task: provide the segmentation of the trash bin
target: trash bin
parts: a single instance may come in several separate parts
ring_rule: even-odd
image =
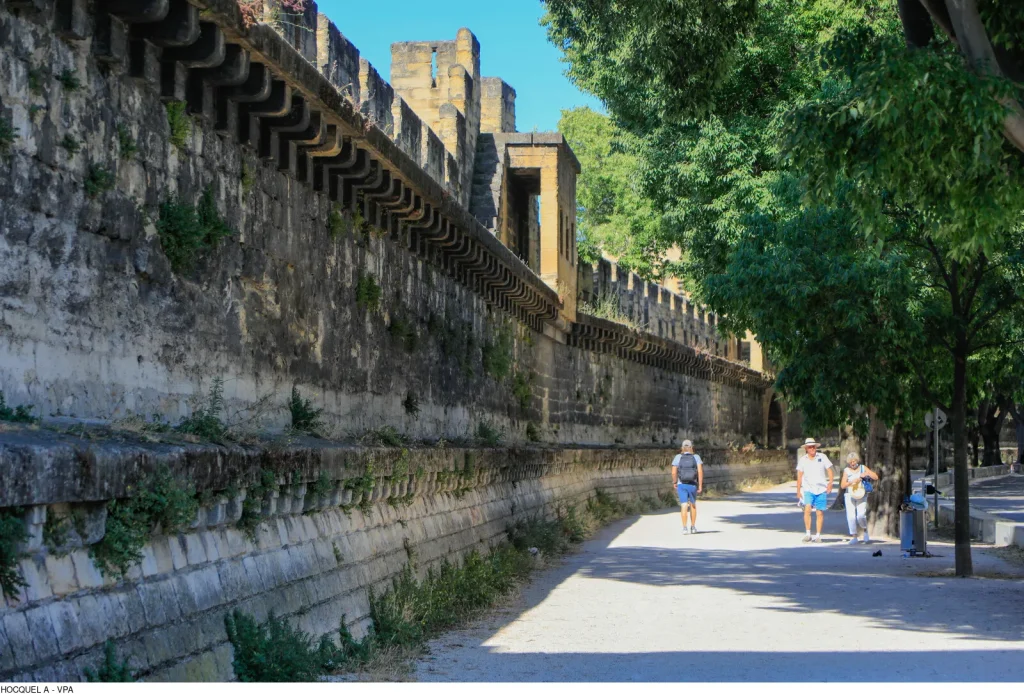
[[[901,551],[913,554],[926,554],[925,511],[912,509],[900,511],[900,537]]]

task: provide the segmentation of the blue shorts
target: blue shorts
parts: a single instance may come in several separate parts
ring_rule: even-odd
[[[803,493],[803,501],[805,506],[809,506],[818,511],[825,511],[827,507],[827,492],[823,492],[819,494],[815,494],[805,491]]]
[[[695,504],[696,500],[696,493],[697,489],[695,485],[678,483],[677,486],[677,492],[680,504]]]

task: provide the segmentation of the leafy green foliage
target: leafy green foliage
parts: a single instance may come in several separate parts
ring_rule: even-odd
[[[29,89],[31,93],[38,96],[43,94],[44,88],[45,75],[43,70],[39,68],[33,68],[28,70],[27,76]]]
[[[533,374],[526,372],[515,372],[512,384],[512,393],[521,410],[526,411],[529,407],[532,397],[532,390]]]
[[[84,187],[86,194],[89,198],[95,198],[101,194],[113,188],[115,180],[114,176],[108,169],[93,165],[90,169],[88,174],[84,182]]]
[[[540,442],[540,433],[536,425],[532,422],[528,422],[526,426],[525,434],[528,442],[535,443]]]
[[[610,111],[631,128],[646,129],[660,121],[676,121],[708,112],[720,92],[750,24],[755,18],[758,3],[754,0],[726,0],[710,3],[699,0],[545,0],[547,14],[542,18],[552,42],[564,51],[570,80],[583,89],[600,95]]]
[[[636,152],[637,142],[629,135],[616,128],[611,119],[584,107],[563,111],[558,126],[581,163],[581,173],[577,180],[578,226],[577,230],[578,252],[583,263],[596,263],[604,253],[615,257],[620,266],[636,272],[646,279],[659,279],[665,270],[663,257],[670,244],[665,218],[639,184],[641,180],[641,161]]]
[[[59,144],[67,153],[69,158],[72,158],[80,151],[81,147],[80,143],[70,134],[66,134]]]
[[[486,421],[481,421],[478,425],[475,433],[478,444],[489,447],[496,447],[501,444],[503,437],[502,431],[498,428]]]
[[[976,252],[993,253],[1002,234],[1020,224],[1024,209],[1024,171],[1019,152],[1007,146],[1002,133],[1007,101],[1013,98],[1017,88],[1009,82],[964,71],[961,56],[952,50],[908,50],[899,39],[860,32],[845,32],[828,45],[827,58],[834,67],[834,82],[826,85],[819,98],[794,111],[785,128],[785,146],[792,161],[807,174],[811,199],[828,201],[838,185],[843,187],[844,201],[854,207],[856,229],[880,243],[898,230],[902,217],[891,214],[891,208],[908,208],[920,213],[921,232],[948,246],[954,259],[966,259]]]
[[[336,239],[346,232],[348,228],[345,218],[337,205],[332,205],[328,215],[328,230],[331,238]]]
[[[8,154],[14,142],[18,137],[17,131],[9,118],[0,117],[0,154]]]
[[[0,421],[19,423],[35,423],[39,419],[31,415],[31,411],[34,407],[30,405],[19,405],[12,409],[6,403],[4,394],[0,391]]]
[[[128,657],[120,662],[117,657],[116,647],[111,640],[107,640],[104,645],[104,659],[99,669],[95,670],[86,667],[83,672],[87,682],[132,682],[136,681],[133,673],[130,669]]]
[[[509,374],[513,363],[514,335],[510,325],[501,325],[494,332],[491,339],[483,345],[482,350],[483,367],[485,372],[496,380],[501,381]]]
[[[376,430],[369,432],[366,437],[369,441],[378,445],[389,446],[403,446],[407,441],[406,437],[399,432],[393,426],[387,425]]]
[[[227,433],[227,427],[221,420],[224,402],[223,395],[223,379],[219,377],[214,377],[210,392],[205,404],[198,406],[189,417],[182,421],[176,428],[178,432],[194,435],[206,439],[217,441],[223,439]]]
[[[318,503],[328,497],[335,489],[335,485],[325,471],[321,471],[319,475],[309,489],[309,493],[314,500]]]
[[[67,553],[62,549],[66,546],[73,523],[70,516],[59,514],[50,509],[47,514],[46,520],[43,529],[43,542],[50,554],[60,557]]]
[[[82,85],[75,72],[70,69],[65,69],[57,76],[57,80],[65,91],[72,93],[79,90]]]
[[[418,345],[418,334],[415,325],[412,321],[400,316],[395,316],[392,319],[388,329],[392,339],[401,344],[407,352],[414,352]]]
[[[197,207],[186,204],[178,198],[172,198],[160,204],[160,216],[156,224],[162,248],[175,272],[186,272],[191,270],[201,255],[216,248],[221,239],[233,236],[233,231],[218,214],[211,187],[204,190]]]
[[[264,502],[267,495],[278,488],[277,479],[272,471],[260,468],[257,472],[257,481],[246,489],[246,496],[242,503],[242,512],[236,525],[254,543],[256,536],[256,531],[262,522],[263,514],[262,514]]]
[[[179,149],[184,149],[191,130],[190,124],[186,111],[186,103],[182,101],[172,101],[166,105],[167,119],[168,120],[169,132],[168,140],[175,147]]]
[[[355,289],[356,304],[372,312],[377,309],[382,294],[382,290],[376,282],[372,275],[361,272],[358,277]]]
[[[323,408],[313,408],[311,400],[302,398],[298,391],[297,386],[293,386],[289,406],[291,417],[291,429],[298,431],[313,434],[319,434],[325,425],[322,420]]]
[[[342,666],[359,648],[344,626],[340,648],[335,646],[328,635],[324,635],[315,646],[309,635],[271,613],[264,623],[258,623],[250,616],[237,610],[225,615],[225,629],[234,650],[233,667],[237,679],[242,682],[311,682]]]
[[[20,546],[28,540],[28,534],[22,517],[23,513],[22,509],[17,507],[0,509],[0,592],[8,596],[15,596],[20,588],[27,585],[18,569],[17,562],[21,555]]]
[[[117,131],[119,150],[119,154],[122,159],[128,160],[133,158],[138,150],[136,142],[132,135],[128,126],[119,123],[117,126]]]
[[[182,530],[194,520],[199,507],[192,484],[184,484],[175,479],[167,468],[161,468],[128,489],[132,496],[108,502],[104,537],[99,542],[89,547],[89,552],[104,575],[122,576],[142,558],[141,550],[158,524],[164,534],[173,534]]]

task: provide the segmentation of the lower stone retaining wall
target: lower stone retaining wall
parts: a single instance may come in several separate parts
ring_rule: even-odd
[[[27,586],[0,606],[0,680],[73,681],[100,660],[104,640],[111,639],[145,680],[232,680],[232,649],[226,638],[223,617],[233,607],[263,618],[271,611],[292,618],[299,627],[316,636],[336,632],[343,617],[358,637],[369,627],[368,589],[383,590],[410,560],[420,574],[441,560],[456,560],[471,550],[485,550],[501,542],[511,521],[536,515],[551,516],[564,506],[583,503],[599,489],[626,501],[670,491],[670,451],[601,449],[338,449],[327,447],[295,447],[275,451],[228,451],[215,457],[208,447],[116,447],[97,444],[91,449],[95,479],[77,485],[56,483],[62,471],[56,466],[35,465],[38,474],[52,478],[20,489],[50,490],[49,504],[26,498],[21,502],[32,538],[20,563]],[[229,462],[253,458],[274,469],[282,485],[263,499],[263,523],[252,541],[236,527],[246,486],[231,487],[236,499],[208,499],[188,532],[171,536],[154,535],[143,550],[144,559],[121,580],[101,575],[84,545],[102,539],[105,502],[96,488],[130,484],[144,471],[163,466],[218,491],[238,475]],[[791,461],[784,451],[705,451],[706,486],[732,487],[756,479],[792,479]],[[90,521],[82,539],[74,531],[61,557],[42,540],[47,515],[55,509],[88,509]],[[25,465],[27,447],[0,443],[0,475],[7,479],[15,460]],[[374,482],[361,511],[343,480],[373,472]],[[312,500],[307,490],[320,471],[330,471],[332,491]],[[49,440],[30,455],[39,463],[63,444]],[[188,460],[204,460],[204,472],[187,468]]]

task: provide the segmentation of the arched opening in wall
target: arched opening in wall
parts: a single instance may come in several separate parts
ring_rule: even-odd
[[[432,50],[431,61],[431,87],[436,89],[437,85],[437,48],[433,46]]]
[[[783,421],[781,404],[773,395],[769,408],[768,416],[767,439],[766,444],[768,448],[778,448],[784,445]]]

